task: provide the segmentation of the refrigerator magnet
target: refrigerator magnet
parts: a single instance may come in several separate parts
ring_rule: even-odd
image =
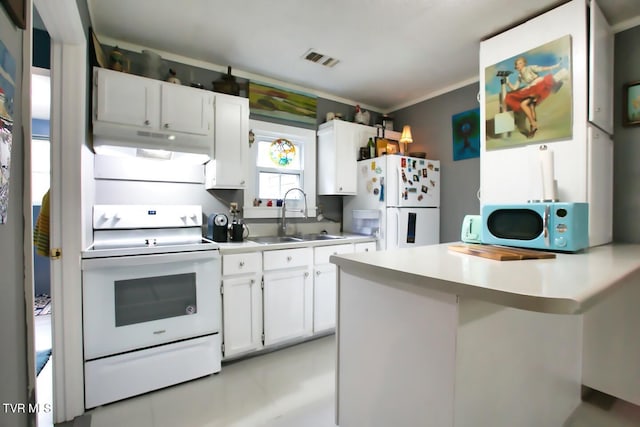
[[[366,185],[367,191],[367,192],[371,193],[373,189],[373,183],[370,181],[368,181]]]
[[[415,187],[410,187],[409,189],[408,187],[408,192],[411,193],[417,193],[417,188]]]
[[[418,194],[417,200],[420,201],[424,199],[422,198],[424,198],[422,194],[420,194],[419,196]]]
[[[425,163],[425,161],[423,160],[419,160],[419,165],[424,165]]]
[[[404,170],[402,170],[402,174],[401,172],[403,182],[407,183],[405,182],[407,182],[407,178]]]
[[[373,194],[375,195],[379,195],[380,191],[379,188],[374,188],[373,190]]]
[[[436,182],[432,180],[430,180],[430,183],[432,187],[435,187],[436,186]]]
[[[406,168],[407,164],[406,158],[402,157],[404,158],[401,158],[401,166],[402,168]]]
[[[419,176],[417,175],[413,175],[413,181],[415,182],[419,182]]]
[[[412,162],[412,166],[415,170],[417,163],[417,162],[418,161],[414,160]]]
[[[421,189],[423,193],[428,193],[428,187],[424,185],[422,185]]]
[[[376,163],[377,162],[373,161],[372,160],[371,165],[370,167],[372,171],[376,171]]]
[[[427,169],[425,168],[423,169],[422,170],[422,175],[425,179],[427,176]]]
[[[375,173],[378,174],[382,174],[382,169],[379,167],[378,166],[375,170]]]
[[[377,181],[377,177],[373,177],[372,180],[373,183],[376,183]]]

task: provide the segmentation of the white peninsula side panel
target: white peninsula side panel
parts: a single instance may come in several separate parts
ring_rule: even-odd
[[[338,339],[337,392],[337,423],[340,427],[437,426],[453,426],[453,410],[456,334],[458,311],[455,295],[449,295],[422,288],[409,287],[409,291],[402,291],[341,271],[339,275],[338,297],[339,307],[337,335]]]
[[[359,272],[348,272],[341,268],[339,275],[338,356],[337,381],[337,424],[343,427],[376,426],[491,427],[510,427],[530,424],[533,419],[538,426],[561,426],[580,403],[581,316],[541,313],[511,308],[441,292],[422,286]]]

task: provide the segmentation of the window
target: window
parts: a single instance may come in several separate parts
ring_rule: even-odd
[[[302,144],[297,144],[285,138],[263,138],[265,139],[255,141],[258,150],[256,163],[258,176],[258,198],[262,200],[282,199],[287,191],[292,188],[298,187],[302,187],[303,181],[303,172],[302,165],[303,149]]]
[[[244,206],[243,213],[245,218],[276,218],[281,215],[281,211],[277,204],[291,188],[302,188],[307,195],[308,215],[315,216],[316,186],[315,179],[315,154],[316,134],[314,130],[305,129],[265,122],[250,120],[250,128],[254,136],[250,149],[249,159],[253,167],[250,168],[248,185],[244,192]],[[287,201],[301,200],[302,196],[300,192],[295,191],[287,195]]]

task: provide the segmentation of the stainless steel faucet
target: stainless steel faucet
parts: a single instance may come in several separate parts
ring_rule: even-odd
[[[308,216],[306,194],[301,188],[295,187],[288,190],[285,194],[283,198],[282,208],[281,227],[279,227],[279,232],[278,234],[282,236],[286,234],[286,214],[287,210],[286,205],[287,195],[292,191],[296,190],[300,192],[303,196],[304,200],[304,210],[290,210],[290,211],[303,213],[305,220]]]

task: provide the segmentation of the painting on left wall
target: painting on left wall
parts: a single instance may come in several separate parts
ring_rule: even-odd
[[[0,166],[1,170],[0,175],[0,224],[6,224],[7,218],[10,177],[11,155],[12,148],[13,112],[15,89],[16,64],[14,59],[2,41],[0,39]]]

